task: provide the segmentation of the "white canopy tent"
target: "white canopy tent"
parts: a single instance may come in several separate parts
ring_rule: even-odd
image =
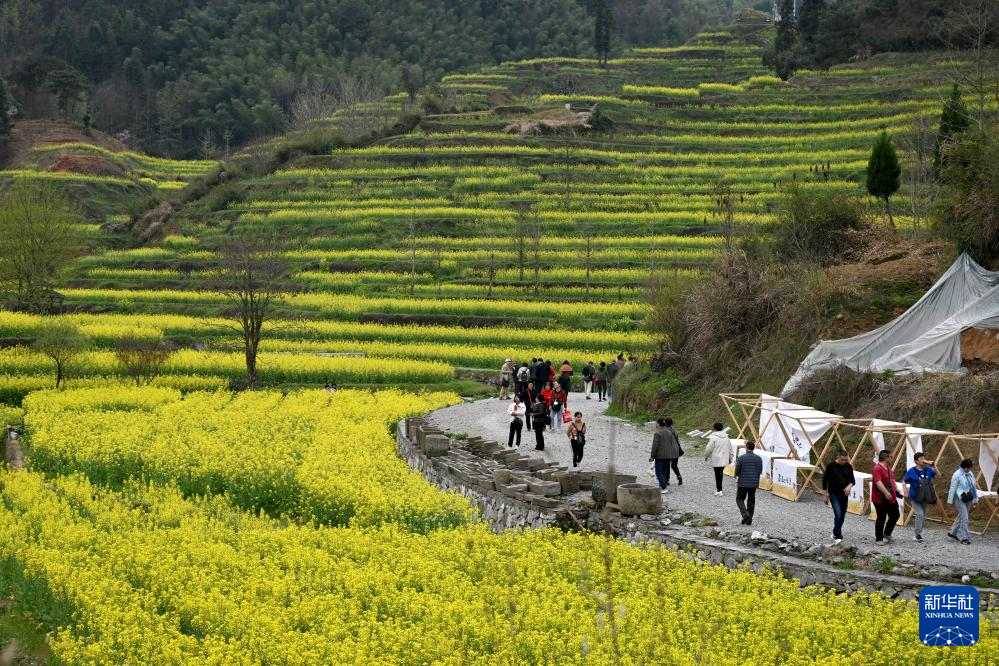
[[[961,333],[968,329],[992,330],[999,329],[999,273],[986,270],[963,253],[958,259],[918,302],[894,320],[873,331],[846,339],[822,342],[816,345],[784,387],[781,395],[788,395],[807,377],[818,370],[839,366],[846,366],[861,372],[955,372],[961,369]]]

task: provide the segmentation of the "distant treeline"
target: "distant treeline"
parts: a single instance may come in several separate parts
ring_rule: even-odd
[[[216,145],[240,143],[284,130],[297,94],[318,81],[328,85],[348,75],[388,94],[438,80],[441,75],[506,60],[550,56],[594,56],[594,17],[603,3],[589,0],[147,0],[138,4],[129,0],[5,0],[0,7],[0,73],[20,114],[30,117],[62,115],[114,134],[127,130],[136,148],[177,156],[195,155],[205,147],[207,134]],[[722,24],[747,2],[736,0],[609,0],[613,16],[612,51],[631,46],[680,44],[708,24]]]

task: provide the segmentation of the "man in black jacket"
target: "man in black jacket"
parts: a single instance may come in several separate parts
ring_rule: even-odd
[[[828,506],[832,506],[834,513],[833,539],[836,544],[843,542],[842,527],[847,509],[849,495],[855,483],[854,471],[849,462],[847,453],[841,449],[837,453],[835,461],[826,466],[823,476],[822,488],[828,492],[824,502]]]
[[[755,508],[755,495],[763,469],[762,458],[754,453],[755,445],[754,441],[747,441],[746,446],[747,452],[738,458],[735,467],[735,475],[737,479],[737,491],[736,502],[742,516],[742,524],[751,526]]]

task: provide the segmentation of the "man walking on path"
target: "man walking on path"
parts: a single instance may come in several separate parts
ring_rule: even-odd
[[[583,368],[584,388],[584,395],[586,400],[590,400],[594,376],[596,373],[596,369],[592,361],[588,361],[587,365]]]
[[[507,358],[501,368],[500,373],[500,389],[499,400],[505,400],[509,398],[513,369],[513,364],[511,359]]]
[[[680,453],[680,447],[678,438],[672,427],[672,418],[660,418],[657,422],[657,429],[654,435],[650,456],[650,460],[654,465],[655,472],[662,494],[667,494],[670,481],[670,467],[677,471],[678,484],[682,486],[682,479],[679,474],[677,463]]]
[[[716,488],[715,496],[723,496],[723,485],[722,485],[724,469],[731,461],[731,443],[729,438],[723,431],[723,424],[717,421],[713,426],[713,431],[709,437],[704,454],[704,458],[713,468]]]
[[[618,358],[610,363],[607,368],[607,400],[610,401],[613,397],[613,385],[614,381],[624,364],[623,355],[619,355]]]
[[[915,514],[914,528],[916,541],[923,541],[922,533],[924,528],[927,506],[937,502],[936,492],[932,482],[938,475],[933,462],[926,459],[924,453],[918,451],[914,456],[915,465],[906,472],[903,481],[907,486],[907,492],[911,506]]]
[[[742,524],[751,526],[755,510],[755,496],[763,469],[762,458],[754,453],[755,445],[754,441],[747,441],[746,446],[747,451],[736,460],[735,473],[737,480],[737,489],[736,502],[742,517]]]
[[[607,387],[608,369],[605,362],[601,361],[599,367],[596,371],[596,381],[598,393],[598,401],[605,401],[607,396]]]
[[[969,523],[969,510],[971,505],[978,503],[979,499],[972,470],[975,463],[970,459],[964,459],[952,477],[948,495],[948,502],[957,509],[957,516],[952,526],[947,532],[947,536],[955,540],[960,538],[961,544],[970,545],[970,538],[968,529]]]
[[[508,442],[508,447],[512,448],[514,445],[514,438],[516,438],[516,446],[520,447],[521,441],[521,436],[523,425],[523,419],[526,413],[526,407],[521,401],[519,396],[514,396],[513,401],[508,410],[511,418]]]
[[[878,456],[878,462],[872,473],[872,502],[876,510],[875,533],[875,543],[879,545],[886,543],[890,544],[894,543],[892,534],[900,515],[897,499],[897,488],[893,472],[889,465],[891,452],[883,449]]]
[[[849,495],[855,484],[854,471],[845,450],[838,450],[835,461],[826,466],[821,487],[828,492],[825,501],[827,506],[831,505],[834,513],[833,539],[836,544],[843,542],[842,528],[847,510]]]
[[[531,375],[530,370],[526,363],[522,363],[516,374],[516,394],[522,396],[524,390],[531,380]]]

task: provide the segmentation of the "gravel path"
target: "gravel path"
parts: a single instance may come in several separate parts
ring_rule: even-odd
[[[664,497],[669,510],[695,512],[713,518],[722,530],[749,533],[759,530],[771,536],[808,543],[831,543],[832,512],[817,495],[807,490],[799,503],[792,503],[765,491],[758,491],[753,527],[740,526],[741,517],[735,504],[735,479],[725,476],[723,497],[715,497],[713,471],[703,459],[703,441],[684,441],[686,455],[679,460],[684,484],[678,487],[672,479],[669,494]],[[924,567],[944,565],[956,570],[999,571],[999,536],[994,528],[987,536],[972,535],[972,546],[964,546],[947,538],[941,524],[927,521],[922,544],[914,542],[912,525],[896,527],[894,545],[875,546],[874,523],[865,517],[848,514],[844,526],[845,542]],[[584,399],[582,393],[571,393],[568,403],[573,411],[582,411],[588,430],[587,444],[581,470],[606,470],[611,457],[618,472],[636,475],[640,483],[657,484],[647,476],[649,452],[654,428],[650,425],[638,426],[604,414],[608,403]],[[509,402],[491,398],[445,408],[433,413],[429,419],[443,429],[457,433],[466,433],[506,443],[509,420],[507,409]],[[544,458],[562,465],[571,465],[571,450],[564,431],[546,433]],[[521,451],[534,453],[535,434],[524,429]],[[706,424],[681,424],[675,426],[679,433],[704,428]]]

